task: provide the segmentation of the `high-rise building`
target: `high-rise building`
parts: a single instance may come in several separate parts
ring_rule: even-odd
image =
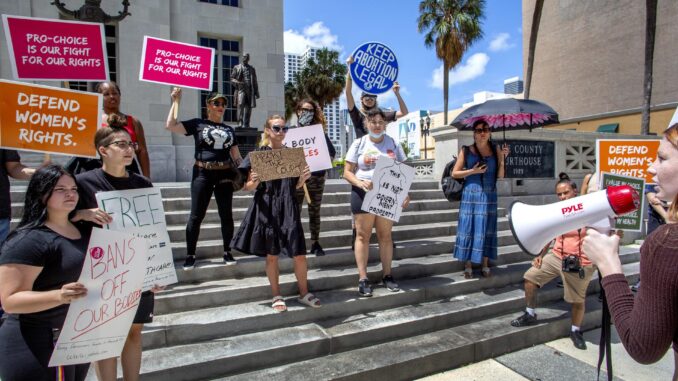
[[[504,93],[507,94],[519,94],[523,92],[524,82],[521,80],[517,76],[505,80],[504,83]]]
[[[339,99],[324,106],[324,113],[327,124],[327,133],[337,152],[337,158],[342,157],[346,151],[346,144],[342,138],[342,130],[343,126]],[[307,61],[311,58],[315,59],[317,54],[318,48],[308,47],[305,52],[301,54],[289,53],[285,53],[285,60],[284,77],[286,83],[295,80],[297,74],[302,71]]]

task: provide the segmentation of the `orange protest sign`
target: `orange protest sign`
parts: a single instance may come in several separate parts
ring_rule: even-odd
[[[102,96],[98,94],[4,80],[0,80],[0,147],[24,150],[87,157],[97,157],[94,145],[94,135],[101,123]]]
[[[645,183],[654,183],[652,176],[647,170],[656,159],[659,145],[659,140],[641,140],[619,139],[597,139],[597,169],[598,173],[608,172],[608,173],[645,179]]]

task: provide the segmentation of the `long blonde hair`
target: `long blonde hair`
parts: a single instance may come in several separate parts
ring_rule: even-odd
[[[273,120],[279,119],[285,121],[285,119],[281,116],[276,114],[268,117],[264,125],[264,128],[260,142],[260,147],[268,146],[270,142],[266,129],[271,129],[270,122]]]
[[[667,129],[664,133],[664,137],[673,145],[676,150],[678,150],[678,123],[677,123]],[[678,223],[678,195],[676,195],[669,209],[668,216],[672,223]]]

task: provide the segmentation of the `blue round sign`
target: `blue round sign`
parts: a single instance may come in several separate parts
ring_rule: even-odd
[[[352,54],[353,62],[350,66],[349,69],[353,82],[362,90],[368,93],[376,95],[384,93],[390,90],[397,79],[398,73],[398,64],[397,59],[394,53],[390,48],[383,44],[378,42],[367,42],[358,47]]]

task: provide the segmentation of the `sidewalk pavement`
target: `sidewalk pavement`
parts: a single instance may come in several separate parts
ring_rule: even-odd
[[[587,350],[579,350],[574,347],[569,337],[560,339],[512,353],[420,379],[417,381],[448,381],[453,380],[476,381],[508,381],[531,380],[547,381],[556,380],[579,380],[583,381],[596,380],[600,329],[585,332],[584,337],[587,342]],[[658,363],[650,365],[643,365],[636,362],[626,353],[613,326],[612,349],[613,375],[615,380],[632,381],[640,381],[671,380],[674,369],[674,358],[673,351],[670,347],[667,353]],[[604,372],[605,364],[602,365],[600,380],[607,380],[607,376]]]

